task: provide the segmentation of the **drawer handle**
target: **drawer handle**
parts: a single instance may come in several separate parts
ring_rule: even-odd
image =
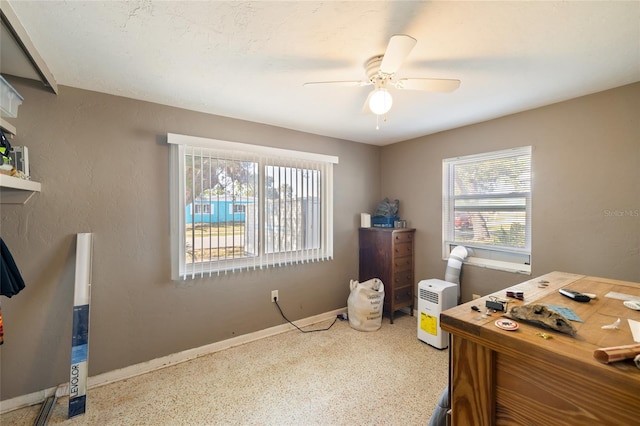
[[[412,254],[412,250],[410,248],[406,250],[406,254],[410,255]],[[401,253],[399,249],[395,248],[397,249],[394,249],[394,251],[396,254],[400,254]]]

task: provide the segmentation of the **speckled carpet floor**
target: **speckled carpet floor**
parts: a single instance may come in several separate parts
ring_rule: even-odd
[[[67,420],[68,398],[59,398],[48,424],[93,425],[421,425],[426,425],[441,393],[447,384],[448,350],[438,350],[418,340],[416,334],[416,317],[397,313],[393,326],[385,316],[381,329],[374,332],[360,332],[350,328],[348,322],[338,321],[329,331],[304,334],[294,330],[215,353],[150,373],[88,390],[86,414]],[[0,425],[32,425],[40,410],[38,405],[3,414],[0,418]],[[331,321],[308,326],[304,329],[326,328]]]

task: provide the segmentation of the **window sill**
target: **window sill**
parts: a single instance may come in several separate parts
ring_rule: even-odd
[[[531,266],[529,265],[495,260],[479,258],[475,257],[467,257],[462,264],[501,271],[526,275],[531,275]],[[448,261],[448,259],[444,259],[442,260]]]
[[[518,252],[514,250],[500,249],[468,244],[464,245],[468,252],[468,257],[463,260],[463,264],[471,265],[484,268],[527,275],[531,275],[531,255],[527,253]],[[458,244],[451,242],[445,242],[443,260],[448,261],[449,254]]]

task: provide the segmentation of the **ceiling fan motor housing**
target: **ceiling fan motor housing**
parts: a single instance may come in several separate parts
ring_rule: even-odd
[[[389,78],[390,80],[391,74],[385,74],[380,71],[380,66],[382,62],[383,55],[379,55],[371,58],[366,62],[365,67],[366,74],[370,81],[375,84],[377,80]]]

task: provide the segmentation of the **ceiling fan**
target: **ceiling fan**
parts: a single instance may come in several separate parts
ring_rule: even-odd
[[[391,37],[384,55],[378,55],[371,58],[365,63],[365,70],[368,80],[356,81],[337,81],[307,82],[303,86],[326,85],[331,85],[353,87],[359,87],[373,85],[374,89],[369,94],[363,108],[364,112],[370,111],[378,116],[385,115],[391,108],[393,100],[388,88],[392,87],[399,90],[413,90],[443,92],[452,92],[460,86],[460,80],[450,79],[412,78],[396,78],[395,74],[418,41],[411,36],[400,34]]]

